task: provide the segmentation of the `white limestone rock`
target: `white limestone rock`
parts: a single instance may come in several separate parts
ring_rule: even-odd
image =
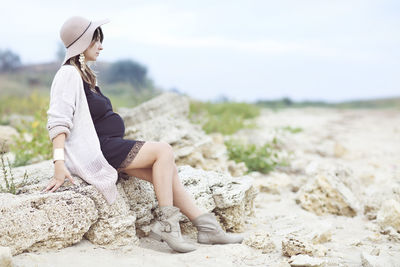
[[[390,199],[383,202],[383,204],[379,211],[377,215],[377,221],[379,225],[383,228],[389,227],[393,227],[396,231],[400,233],[400,203],[394,199]]]
[[[71,191],[46,194],[15,195],[7,193],[0,194],[0,245],[10,247],[13,255],[18,254],[24,251],[35,251],[40,248],[63,248],[79,242],[90,227],[98,218],[98,212],[93,201],[89,198]]]
[[[325,261],[322,259],[311,257],[307,255],[293,255],[289,260],[290,266],[309,267],[314,267],[323,266],[325,265]]]
[[[198,206],[209,212],[214,212],[220,220],[223,229],[234,232],[239,232],[243,230],[246,217],[254,215],[254,199],[258,192],[253,186],[253,178],[248,176],[238,177],[233,177],[228,173],[215,172],[192,168],[191,166],[178,166],[178,174],[184,186],[193,196]]]
[[[128,245],[138,244],[138,237],[145,236],[149,233],[149,225],[154,218],[153,210],[158,205],[152,183],[133,177],[126,176],[127,180],[121,178],[117,184],[118,194],[117,199],[112,205],[108,205],[102,195],[93,187],[77,176],[72,177],[79,185],[72,185],[68,180],[54,192],[39,193],[47,185],[53,174],[54,168],[50,160],[27,166],[19,167],[14,169],[16,181],[21,181],[24,172],[28,171],[29,177],[27,185],[17,190],[17,195],[6,193],[0,194],[0,245],[9,246],[12,250],[13,255],[26,251],[36,251],[42,248],[63,248],[79,242],[83,237],[95,244],[111,248]],[[180,179],[186,188],[194,197],[197,204],[206,211],[215,213],[223,228],[232,231],[240,231],[243,227],[246,216],[253,215],[253,201],[257,192],[252,185],[252,178],[245,176],[240,178],[232,176],[228,173],[206,171],[188,166],[179,166],[178,170]],[[184,214],[180,222],[188,234],[196,234],[195,228]]]
[[[164,92],[164,93],[145,102],[131,109],[127,108],[122,108],[118,110],[119,113],[128,127],[142,122],[147,121],[160,116],[165,116],[175,118],[180,118],[184,117],[186,118],[189,113],[189,98],[172,92]]]
[[[272,242],[270,234],[264,231],[259,231],[261,232],[257,232],[253,233],[244,239],[243,243],[251,247],[255,248],[262,251],[262,253],[269,253],[273,252],[276,248],[275,244]]]
[[[387,253],[382,253],[378,256],[374,255],[371,255],[363,251],[360,255],[362,267],[369,267],[398,266],[400,265],[400,261],[398,257],[392,254],[393,255],[391,255]]]
[[[360,205],[358,200],[351,191],[336,175],[327,172],[325,173],[320,173],[310,180],[305,186],[301,187],[296,198],[296,202],[301,205],[301,207],[318,215],[331,214],[353,217],[360,211]]]
[[[0,246],[0,266],[3,267],[13,267],[13,264],[11,250],[9,247],[6,247]]]
[[[301,255],[318,256],[322,256],[326,255],[327,251],[327,250],[324,246],[320,245],[314,245],[310,242],[305,240],[300,237],[295,236],[291,234],[287,236],[286,236],[284,240],[282,240],[282,255],[289,257],[296,255],[303,254]]]

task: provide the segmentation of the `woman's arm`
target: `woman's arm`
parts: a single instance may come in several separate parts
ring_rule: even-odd
[[[56,75],[51,86],[50,101],[50,106],[47,112],[48,116],[47,128],[49,132],[49,137],[53,144],[53,150],[57,148],[64,149],[65,141],[69,136],[71,132],[76,105],[77,93],[78,92],[81,80],[80,75],[70,68],[62,68]],[[48,191],[53,192],[59,188],[64,182],[67,177],[73,184],[74,182],[70,173],[66,168],[64,160],[57,160],[53,163],[55,167],[54,172],[54,177],[50,181],[47,187],[41,192],[43,193]]]
[[[54,176],[49,182],[46,188],[41,191],[41,193],[44,193],[49,191],[52,192],[56,191],[63,184],[65,180],[65,178],[68,178],[71,182],[71,183],[75,184],[75,182],[70,173],[66,168],[64,160],[56,160],[54,163],[55,168],[54,171]],[[59,148],[64,149],[64,146],[66,135],[65,133],[62,133],[58,135],[53,139],[53,149]]]
[[[57,135],[53,140],[53,150],[57,148],[65,149],[64,148],[65,140],[66,139],[66,135],[65,133],[61,133]],[[57,159],[56,163],[58,161]],[[62,159],[61,161],[63,162]]]
[[[64,145],[66,137],[66,134],[64,133],[59,133],[53,140],[53,152],[55,148],[60,148],[64,150]],[[57,160],[54,162],[55,172],[56,173],[58,173],[65,169],[65,161],[63,160]]]
[[[81,79],[79,74],[74,68],[64,68],[59,70],[56,75],[51,86],[50,97],[50,104],[47,113],[48,117],[47,128],[49,132],[49,136],[51,141],[61,133],[65,133],[65,140],[70,136],[70,132],[73,126],[73,119],[77,102],[77,93],[80,87]]]

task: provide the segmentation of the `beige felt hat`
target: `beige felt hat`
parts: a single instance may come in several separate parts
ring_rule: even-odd
[[[89,46],[92,40],[93,34],[98,27],[110,21],[109,19],[105,19],[97,21],[90,21],[83,17],[77,16],[73,16],[66,20],[62,26],[60,32],[60,36],[64,44],[67,49],[66,54],[64,60],[61,65],[63,65],[68,59],[81,53],[85,51]]]

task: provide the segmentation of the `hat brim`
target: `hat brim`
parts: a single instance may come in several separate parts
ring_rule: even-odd
[[[100,20],[92,22],[89,27],[83,35],[72,45],[67,49],[65,57],[61,65],[61,66],[64,65],[67,60],[85,51],[89,46],[92,40],[93,34],[96,29],[100,26],[109,22],[111,21],[108,19],[102,19],[104,20]]]

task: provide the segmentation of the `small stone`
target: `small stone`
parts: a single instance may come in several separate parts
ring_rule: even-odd
[[[370,254],[374,256],[379,256],[380,252],[380,249],[378,248],[374,248],[371,252]]]
[[[363,267],[372,267],[391,266],[399,266],[394,264],[393,260],[387,257],[387,255],[383,256],[376,256],[370,255],[364,252],[362,252],[360,256],[361,258],[361,263]]]
[[[331,241],[332,237],[332,233],[330,229],[327,230],[319,233],[317,233],[315,234],[312,239],[313,244],[318,244],[325,243]]]
[[[3,267],[11,267],[13,266],[12,261],[12,256],[10,247],[0,247],[0,266]]]
[[[382,206],[377,215],[377,221],[379,225],[383,228],[388,227],[388,226],[393,227],[396,231],[400,232],[400,203],[393,199],[392,199],[385,201]]]
[[[323,266],[325,262],[324,260],[316,258],[311,257],[307,255],[294,255],[296,256],[292,256],[289,260],[289,262],[291,266],[314,267]]]
[[[275,245],[271,240],[270,235],[266,232],[256,232],[246,237],[243,243],[251,247],[262,250],[262,253],[269,253],[275,250],[276,246]]]
[[[306,254],[312,256],[314,250],[311,244],[298,240],[296,237],[292,236],[288,236],[282,242],[282,254],[285,256],[289,257],[300,254]]]

